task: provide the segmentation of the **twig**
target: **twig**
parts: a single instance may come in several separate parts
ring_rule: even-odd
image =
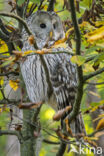
[[[19,73],[14,71],[14,72],[1,73],[0,72],[0,76],[7,76],[12,74],[13,75],[19,75]]]
[[[21,144],[22,139],[23,139],[20,133],[21,132],[16,131],[12,130],[14,131],[10,130],[0,130],[0,136],[5,135],[14,135],[18,137],[18,139],[20,142]]]
[[[0,40],[1,38],[4,42],[5,41],[8,47],[8,52],[11,53],[14,48],[13,49],[13,44],[12,43],[8,43],[7,41],[9,40],[9,36],[5,35],[1,30],[0,32]]]
[[[50,3],[49,3],[47,11],[54,11],[54,6],[55,0],[50,0]]]
[[[19,17],[24,18],[23,16],[24,14],[24,6],[20,6],[16,4],[16,10],[17,14]],[[18,28],[20,33],[21,33],[23,26],[23,25],[19,20],[19,23]]]
[[[78,67],[77,65],[78,84],[77,93],[75,102],[73,108],[72,112],[70,114],[68,117],[69,121],[69,125],[70,123],[78,114],[80,109],[81,101],[83,94],[83,74],[82,67],[80,66]],[[71,11],[71,15],[74,27],[76,39],[76,55],[80,55],[81,54],[80,50],[81,46],[81,37],[80,32],[77,21],[75,9],[74,2],[73,0],[69,0]]]
[[[91,137],[95,135],[95,134],[99,132],[104,131],[104,128],[100,128],[102,129],[96,130],[92,133],[87,136],[90,137]]]
[[[2,100],[0,100],[0,104],[9,104],[7,105],[15,104],[16,106],[20,105],[18,103],[22,102],[19,100],[18,101],[14,100],[4,99]]]
[[[5,41],[5,42],[9,40],[9,36],[5,35],[1,30],[0,32],[0,38]]]
[[[59,145],[61,143],[59,142],[54,142],[49,140],[43,139],[43,142],[49,144]]]
[[[92,74],[86,75],[84,76],[83,81],[85,84],[85,80],[86,81],[91,78],[98,75],[99,74],[103,73],[104,71],[104,67],[96,71],[91,73]]]
[[[28,17],[31,16],[31,15],[36,7],[38,7],[36,6],[38,5],[33,3],[29,11]]]
[[[40,3],[39,7],[38,5],[38,10],[40,10],[42,5],[44,1],[45,0],[41,0]]]
[[[89,83],[91,82],[85,82],[86,84],[95,85],[104,85],[104,82],[96,83],[91,83],[93,82]]]
[[[85,62],[86,63],[91,61],[96,58],[94,57],[96,56],[92,56],[92,57],[87,58]]]
[[[77,65],[77,67],[78,83],[77,94],[75,102],[73,108],[72,112],[68,115],[68,120],[70,126],[70,122],[78,115],[80,108],[81,101],[83,94],[83,76],[82,67],[80,66],[78,67]],[[77,21],[75,9],[74,2],[73,0],[69,0],[71,11],[71,15],[74,28],[76,40],[76,55],[80,55],[81,41],[81,37],[80,32]],[[57,154],[57,156],[63,156],[64,152],[65,152],[66,146],[62,141],[61,144]]]
[[[33,35],[29,28],[28,27],[25,21],[20,17],[11,13],[7,13],[1,12],[0,15],[1,16],[11,17],[15,19],[21,23],[24,27],[29,36],[32,35]],[[34,44],[34,48],[37,49],[38,49],[36,42]]]
[[[0,53],[0,58],[1,56],[1,55],[5,54],[9,54],[9,51],[4,52]]]
[[[57,154],[55,155],[58,156],[62,156],[65,152],[66,148],[66,144],[62,142],[61,141],[60,147]]]
[[[24,14],[24,19],[26,16],[28,5],[30,0],[27,0],[25,7]]]
[[[9,36],[10,34],[10,33],[6,28],[1,19],[0,20],[0,27],[3,32],[4,33]]]
[[[32,35],[32,33],[28,27],[26,23],[23,19],[18,16],[11,13],[8,13],[0,12],[0,16],[12,17],[13,18],[17,20],[22,23],[25,28],[26,32],[27,30],[28,35]]]

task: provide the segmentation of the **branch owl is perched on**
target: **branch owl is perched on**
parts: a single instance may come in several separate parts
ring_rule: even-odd
[[[31,101],[32,102],[37,103],[43,101],[41,102],[46,102],[50,105],[56,110],[59,109],[59,110],[64,108],[69,105],[73,106],[75,100],[77,81],[76,66],[70,62],[71,55],[65,54],[66,53],[61,53],[59,54],[51,54],[43,55],[43,57],[46,63],[49,72],[49,76],[52,86],[51,95],[49,96],[48,92],[50,92],[50,86],[48,86],[48,83],[46,78],[46,74],[39,55],[35,55],[27,56],[26,60],[24,60],[21,64],[21,70],[22,74],[26,87],[28,95]],[[46,44],[50,46],[52,44],[57,40],[58,40],[64,37],[64,32],[61,21],[58,15],[53,12],[50,13],[42,11],[39,11],[35,13],[31,15],[32,16],[27,19],[27,24],[33,34],[38,47],[40,49],[44,48]],[[23,47],[22,51],[30,50],[34,50],[34,46],[31,46],[28,41],[28,36],[24,29],[22,34],[23,40]],[[74,125],[75,132],[81,132],[80,123],[80,117],[78,116],[75,121],[73,125]],[[53,48],[53,52],[64,51],[68,50],[66,49],[72,50],[68,46],[67,49],[63,48]],[[53,35],[50,40],[50,33],[51,31]]]

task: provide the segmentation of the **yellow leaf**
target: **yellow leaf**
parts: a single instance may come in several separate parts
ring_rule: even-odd
[[[10,112],[10,108],[6,107],[4,109],[5,112]]]
[[[0,85],[2,86],[4,83],[4,77],[2,77],[4,76],[0,77]]]
[[[97,41],[103,39],[104,39],[104,26],[101,27],[91,32],[86,34],[85,37],[87,37],[88,40],[86,41],[91,42]]]
[[[57,41],[52,47],[53,48],[62,48],[60,47],[64,48],[67,48],[68,46],[66,43],[61,40]],[[62,42],[61,43],[61,41],[62,41]]]
[[[97,21],[93,23],[97,26],[97,27],[103,25],[104,25],[104,21]]]
[[[102,129],[100,128],[104,128],[104,118],[102,118],[98,123],[96,129],[97,130]]]
[[[0,108],[0,112],[1,114],[3,110],[1,109],[3,108]]]
[[[93,67],[89,64],[84,64],[84,69],[82,70],[86,73],[89,72],[93,72],[94,71]]]
[[[77,66],[81,66],[83,63],[84,65],[85,59],[83,56],[75,55],[76,56],[72,56],[71,59],[72,63],[75,63],[79,65]]]
[[[2,40],[0,38],[0,53],[3,53],[8,51],[8,47],[6,43]],[[7,55],[7,54],[6,53],[6,55]]]
[[[30,50],[29,51],[25,51],[22,55],[23,56],[29,55],[30,54],[34,52],[35,51]]]
[[[14,91],[16,91],[18,89],[19,85],[18,83],[20,82],[18,80],[14,81],[15,80],[9,80],[9,84]]]
[[[98,120],[103,117],[104,117],[104,114],[99,115],[97,118],[96,118],[92,121],[94,122]]]
[[[89,91],[89,93],[99,98],[100,98],[100,95],[98,93],[91,91]]]
[[[28,12],[26,13],[29,13],[33,4],[35,4],[33,2],[29,2],[28,6],[26,11]],[[37,8],[37,7],[36,6],[36,8]],[[35,12],[35,9],[34,10]]]

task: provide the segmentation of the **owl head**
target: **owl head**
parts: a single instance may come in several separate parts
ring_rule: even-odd
[[[35,37],[36,42],[39,49],[41,49],[46,45],[49,40],[50,36],[50,32],[51,33],[53,28],[52,26],[52,22],[51,17],[49,13],[44,11],[37,11],[36,13],[32,15],[31,25],[31,29],[33,34]]]
[[[46,44],[49,45],[50,41],[52,43],[59,39],[63,38],[64,36],[64,32],[63,28],[62,23],[59,17],[56,13],[52,12],[38,11],[37,12],[31,15],[31,17],[27,18],[27,23],[34,36],[36,42],[39,49],[42,49]],[[51,34],[53,35],[50,35]]]

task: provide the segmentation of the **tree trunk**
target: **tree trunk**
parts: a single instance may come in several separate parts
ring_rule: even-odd
[[[40,133],[40,126],[38,116],[40,109],[39,107],[38,109],[32,110],[24,110],[23,113],[23,126],[22,130],[23,128],[22,132],[24,139],[23,143],[21,145],[21,156],[38,156],[39,154],[39,153],[41,146],[41,138],[39,137]]]

